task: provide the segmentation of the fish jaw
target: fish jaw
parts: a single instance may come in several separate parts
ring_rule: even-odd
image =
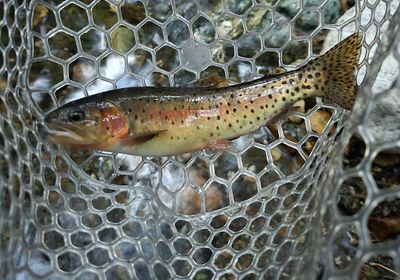
[[[54,125],[48,126],[47,134],[50,141],[57,144],[72,146],[75,145],[81,145],[87,142],[93,143],[98,141],[97,136],[92,134],[90,130],[86,130],[66,124],[61,125]]]

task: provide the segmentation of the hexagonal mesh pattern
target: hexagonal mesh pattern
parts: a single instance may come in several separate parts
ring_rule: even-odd
[[[390,139],[373,130],[370,117],[385,100],[399,99],[398,82],[373,90],[382,63],[400,63],[398,30],[399,26],[398,1],[382,0],[358,0],[352,9],[346,0],[196,0],[137,0],[25,1],[0,1],[0,279],[132,279],[261,279],[326,278],[365,277],[372,276],[396,278],[400,260],[394,219],[399,213],[397,188],[386,186],[397,185],[399,136]],[[94,151],[71,151],[48,143],[38,132],[46,113],[69,101],[110,89],[134,86],[176,86],[189,84],[200,79],[225,78],[232,84],[254,79],[279,66],[291,69],[306,63],[334,42],[359,29],[365,36],[359,70],[360,97],[351,115],[336,107],[316,99],[300,101],[288,116],[252,134],[234,140],[234,148],[224,152],[207,150],[168,158],[146,158]],[[390,228],[385,232],[378,230],[379,226]],[[391,120],[400,121],[397,114]]]

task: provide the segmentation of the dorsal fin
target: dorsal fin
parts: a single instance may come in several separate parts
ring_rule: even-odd
[[[189,85],[187,86],[192,87],[214,87],[221,88],[226,87],[229,85],[229,81],[219,76],[211,76],[201,79],[200,79]]]
[[[267,79],[279,76],[287,72],[287,70],[285,68],[281,67],[277,67],[275,68],[271,68],[266,71],[264,75],[264,78],[268,78]]]

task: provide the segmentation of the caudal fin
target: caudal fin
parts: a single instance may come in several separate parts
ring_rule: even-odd
[[[357,88],[355,72],[361,48],[362,36],[360,33],[355,33],[338,44],[326,53],[315,60],[315,63],[321,67],[325,77],[326,89],[324,93],[323,98],[327,99],[339,105],[345,109],[350,110],[354,105]]]

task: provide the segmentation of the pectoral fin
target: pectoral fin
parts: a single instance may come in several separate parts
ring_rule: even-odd
[[[157,131],[140,135],[130,136],[127,137],[121,140],[121,142],[123,145],[130,146],[134,146],[142,144],[149,141],[163,132],[167,131],[165,130],[159,130],[161,131]]]
[[[207,148],[210,148],[220,150],[226,150],[232,148],[233,145],[231,141],[224,139],[216,139],[218,140],[214,140],[208,143]]]

